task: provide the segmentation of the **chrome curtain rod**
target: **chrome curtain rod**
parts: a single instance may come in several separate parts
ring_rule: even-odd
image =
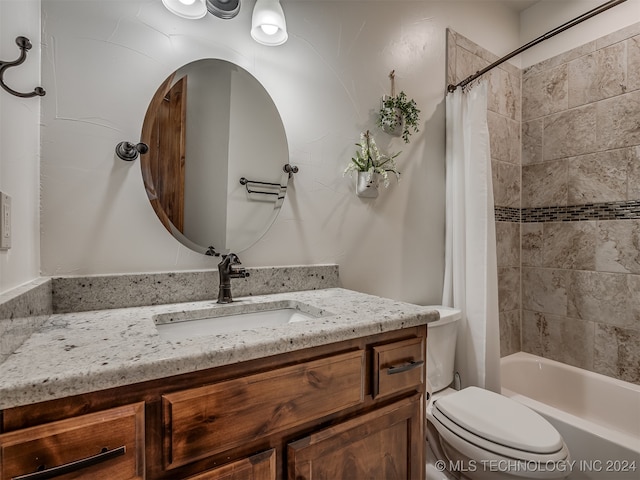
[[[459,87],[464,87],[473,81],[506,61],[532,47],[584,21],[624,2],[628,0],[611,0],[569,21],[524,45],[496,61],[479,71],[463,80],[456,85],[450,84],[447,88],[448,92],[453,92]]]

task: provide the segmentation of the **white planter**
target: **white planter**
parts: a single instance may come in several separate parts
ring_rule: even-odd
[[[396,123],[393,128],[387,125],[383,124],[381,126],[382,130],[389,135],[398,137],[402,134],[404,126],[404,118],[399,109],[396,108]],[[381,101],[381,108],[384,103],[384,101],[391,97],[384,95]]]
[[[378,195],[378,187],[379,177],[377,173],[372,173],[370,180],[368,172],[363,172],[359,171],[357,173],[356,194],[361,197],[366,198],[376,198]]]

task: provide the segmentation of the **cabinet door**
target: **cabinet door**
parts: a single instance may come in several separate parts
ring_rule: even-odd
[[[288,445],[288,480],[378,479],[383,480],[424,480],[425,465],[423,455],[423,397],[419,394],[318,432]]]
[[[29,428],[0,435],[0,480],[6,480],[18,477],[25,480],[32,479],[57,478],[62,479],[90,478],[116,480],[144,479],[144,403],[141,402]]]
[[[239,460],[188,478],[187,480],[276,480],[276,454],[274,449],[254,455],[248,458]]]

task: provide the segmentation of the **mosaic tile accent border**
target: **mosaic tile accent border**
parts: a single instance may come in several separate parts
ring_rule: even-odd
[[[495,206],[495,221],[531,223],[586,221],[593,220],[607,220],[640,219],[640,200],[598,203],[591,203],[580,205],[565,206],[533,207],[520,209]]]
[[[522,222],[527,223],[558,222],[584,221],[593,220],[607,220],[640,219],[640,200],[634,200],[632,201],[609,202],[603,203],[590,203],[581,205],[567,206],[542,207],[526,208],[522,209]]]
[[[514,222],[518,223],[521,222],[521,209],[518,208],[508,207],[495,206],[494,209],[495,220],[503,222]]]

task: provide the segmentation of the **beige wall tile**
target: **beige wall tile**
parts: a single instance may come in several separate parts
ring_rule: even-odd
[[[567,277],[569,272],[564,270],[555,269],[529,268],[522,268],[522,304],[524,309],[533,311],[553,314],[561,316],[567,316]]]
[[[523,223],[521,227],[522,234],[521,245],[522,252],[521,253],[522,267],[526,266],[539,267],[543,265],[543,231],[544,225],[541,223]]]
[[[549,334],[545,319],[545,315],[543,313],[525,310],[523,310],[521,320],[521,333],[522,351],[543,357],[543,338],[547,339]]]
[[[522,123],[522,146],[521,163],[524,165],[528,164],[539,163],[543,161],[543,121],[541,118]]]
[[[596,49],[596,41],[593,41],[548,59],[526,68],[523,72],[523,78],[540,74],[540,73],[545,71],[567,63],[575,59],[595,51]]]
[[[627,86],[629,91],[640,89],[640,35],[639,35],[627,40],[627,67],[628,77]]]
[[[526,165],[522,165],[522,207],[566,206],[568,199],[568,163],[564,160],[557,160],[540,164]]]
[[[499,267],[520,267],[520,224],[512,222],[496,222],[497,261]]]
[[[594,344],[594,336],[595,326],[594,322],[583,321],[550,314],[524,311],[523,315],[522,332],[523,350],[531,353],[585,369],[593,370]]]
[[[597,109],[597,146],[598,150],[605,150],[640,145],[640,90],[636,91],[601,101],[596,103]]]
[[[629,219],[625,220],[598,221],[596,244],[596,270],[602,272],[619,272],[640,274],[640,220],[634,220]],[[640,296],[640,290],[635,294]]]
[[[543,160],[552,160],[596,152],[596,111],[600,111],[594,103],[584,106],[575,108],[556,114],[545,117],[543,129]]]
[[[599,373],[633,383],[640,384],[640,331],[608,325],[597,324],[595,328],[595,339],[594,370]]]
[[[579,58],[569,63],[568,76],[568,82],[569,108],[590,103],[625,93],[627,89],[627,51],[625,42],[621,42],[599,50],[591,54]]]
[[[570,271],[566,288],[568,303],[568,317],[627,327],[635,323],[631,309],[631,295],[637,296],[637,292],[630,292],[626,274],[621,274],[574,270]]]
[[[488,110],[492,111],[517,121],[521,121],[521,96],[520,77],[512,75],[502,69],[496,68],[486,74],[489,80],[488,97]]]
[[[595,270],[596,242],[596,221],[582,221],[580,222],[552,222],[544,224],[543,247],[543,266],[551,268],[577,269],[584,270]]]
[[[499,311],[510,311],[519,309],[521,305],[520,296],[520,267],[500,267],[498,270],[498,289]]]
[[[451,29],[447,28],[447,33],[446,45],[447,51],[447,84],[456,84],[456,65],[457,37],[457,33]]]
[[[487,66],[490,63],[465,49],[458,46],[456,49],[455,59],[456,65],[455,71],[456,79],[456,84],[473,74]]]
[[[487,111],[487,119],[490,137],[491,157],[495,160],[520,165],[520,152],[521,148],[520,133],[520,122],[491,111]]]
[[[568,162],[568,205],[575,205],[589,203],[624,201],[627,197],[627,177],[628,163],[626,149],[618,149],[570,158]]]
[[[627,196],[627,200],[640,200],[640,146],[631,147],[627,152],[628,166],[628,177]]]
[[[521,201],[521,177],[520,167],[514,164],[496,161],[492,161],[492,179],[494,198],[494,204],[498,206],[519,208]]]
[[[629,325],[636,330],[640,330],[640,275],[628,274],[626,276],[628,293],[630,291],[630,296],[628,300],[629,304],[629,310],[630,320]]]
[[[470,40],[466,37],[458,33],[456,39],[458,46],[466,50],[476,56],[480,58],[488,64],[492,63],[499,59],[498,55],[493,53],[481,46]]]
[[[521,351],[521,337],[520,314],[520,310],[513,310],[515,311],[504,312],[500,312],[499,316],[500,336],[500,355],[502,357]]]
[[[550,70],[546,70],[534,75],[529,75],[522,80],[522,120],[526,121],[566,110],[568,107],[568,69],[566,63]]]
[[[595,323],[590,321],[585,321],[545,314],[544,317],[547,323],[548,338],[543,338],[543,356],[558,361],[581,368],[593,371],[594,341]]]

